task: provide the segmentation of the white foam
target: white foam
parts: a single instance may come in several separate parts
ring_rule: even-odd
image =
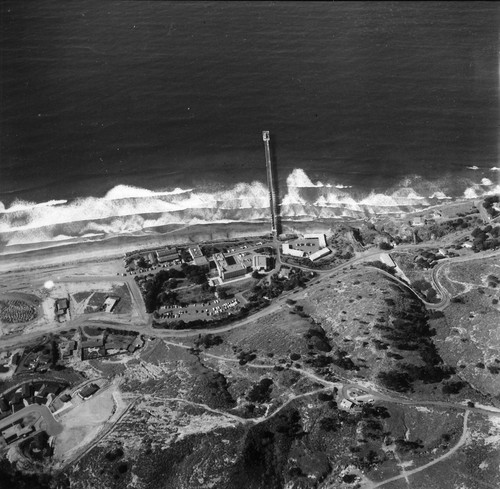
[[[483,178],[481,181],[481,185],[485,186],[489,186],[493,185],[492,181],[491,180],[487,178]]]
[[[77,199],[71,202],[63,201],[52,201],[40,204],[17,201],[6,212],[0,213],[0,231],[3,242],[9,245],[63,241],[73,239],[102,239],[107,236],[142,233],[153,228],[174,224],[184,225],[251,221],[255,222],[270,218],[269,191],[265,184],[256,181],[251,183],[239,183],[229,188],[214,192],[206,192],[178,188],[167,191],[157,191],[118,184],[102,198],[91,197]],[[405,212],[409,209],[421,209],[431,205],[430,199],[450,199],[434,185],[430,197],[424,196],[409,185],[421,188],[421,181],[417,178],[405,179],[405,186],[392,193],[372,193],[361,199],[356,199],[341,185],[330,182],[312,182],[302,169],[294,169],[287,179],[287,188],[279,205],[283,217],[292,219],[339,218],[343,216],[353,218],[365,217],[375,214],[391,214]],[[467,199],[499,192],[499,186],[486,185],[483,178],[483,185],[474,184],[463,193]]]
[[[9,208],[5,208],[4,204],[0,202],[0,213],[8,213],[24,211],[28,211],[36,208],[45,207],[50,207],[65,204],[69,201],[65,200],[53,200],[46,202],[42,203],[38,203],[19,200],[15,200]]]
[[[193,190],[191,189],[185,189],[177,188],[171,191],[157,192],[142,188],[131,186],[123,185],[119,185],[107,192],[107,194],[102,198],[105,200],[116,200],[134,198],[157,197],[173,195],[177,195],[190,192]]]
[[[467,166],[466,168],[470,170],[475,170],[473,171],[479,170],[479,167],[475,165],[473,166]]]
[[[500,168],[498,167],[493,167],[489,169],[492,171],[500,171]]]

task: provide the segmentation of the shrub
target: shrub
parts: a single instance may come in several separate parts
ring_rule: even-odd
[[[461,389],[467,385],[465,382],[461,381],[458,381],[454,382],[448,382],[444,384],[442,388],[442,392],[445,394],[458,394],[461,390]]]

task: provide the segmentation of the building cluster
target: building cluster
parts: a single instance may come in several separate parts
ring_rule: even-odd
[[[128,334],[110,333],[104,330],[101,334],[87,338],[82,335],[80,346],[80,354],[81,360],[86,360],[114,355],[124,353],[133,353],[144,345],[144,340],[140,335]]]
[[[307,258],[313,262],[328,255],[331,251],[326,242],[326,236],[323,234],[307,234],[300,238],[283,243],[282,248],[282,254],[298,258]]]
[[[36,383],[26,382],[19,388],[8,396],[4,396],[0,397],[0,419],[10,415],[32,404],[45,405],[49,405],[62,388],[58,383]]]
[[[21,420],[3,429],[1,432],[3,439],[6,445],[12,444],[14,442],[18,440],[26,437],[31,434],[35,430],[34,426],[30,424],[26,425]]]

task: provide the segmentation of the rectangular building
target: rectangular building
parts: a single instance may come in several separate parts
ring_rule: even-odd
[[[206,257],[203,254],[199,246],[197,245],[188,248],[188,251],[192,258],[195,265],[199,266],[208,265],[208,261]]]
[[[269,256],[263,255],[253,255],[252,260],[252,266],[253,270],[263,270],[267,271],[270,269],[271,265],[271,259]]]
[[[305,252],[304,251],[292,248],[289,243],[283,243],[282,248],[282,253],[285,255],[293,256],[294,257],[301,258],[305,256]]]
[[[166,249],[158,250],[156,251],[157,259],[159,263],[164,263],[174,261],[178,259],[179,255],[176,249],[170,248],[164,248]]]
[[[315,261],[329,254],[331,251],[330,249],[326,247],[315,252],[308,256],[311,261]]]

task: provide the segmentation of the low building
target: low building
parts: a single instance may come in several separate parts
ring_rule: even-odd
[[[66,314],[67,311],[69,307],[69,300],[66,298],[59,298],[61,299],[56,299],[55,306],[57,315],[61,315]]]
[[[114,296],[107,296],[105,300],[102,307],[105,312],[107,312],[111,313],[120,299],[120,297]]]
[[[340,410],[341,409],[347,411],[349,411],[353,405],[353,403],[347,399],[343,398],[339,405]]]
[[[199,246],[197,245],[188,248],[188,251],[192,258],[195,265],[199,266],[208,265],[208,261],[206,257],[203,254]]]
[[[269,256],[263,255],[253,255],[252,260],[252,266],[253,270],[261,270],[268,271],[271,267],[271,259]]]
[[[323,248],[309,255],[309,258],[311,261],[315,261],[331,253],[331,250],[327,247],[325,248]]]
[[[413,226],[422,226],[425,224],[425,220],[423,217],[419,216],[420,217],[416,217],[411,220],[410,223]]]
[[[71,396],[67,393],[63,394],[60,398],[60,400],[64,403],[69,402],[71,400]]]
[[[91,397],[93,395],[99,390],[99,386],[93,383],[92,383],[82,388],[78,393],[78,395],[83,399],[87,399]]]
[[[304,251],[292,248],[290,244],[288,243],[283,243],[282,248],[282,253],[285,255],[294,256],[292,257],[302,258],[306,255]]]
[[[2,431],[2,435],[8,445],[18,439],[23,437],[33,431],[33,426],[28,426],[24,427],[19,423],[11,426],[3,430]]]
[[[473,245],[472,243],[467,241],[462,244],[462,248],[470,249],[474,246]]]
[[[167,248],[159,250],[156,251],[157,261],[162,264],[167,262],[171,262],[176,260],[179,259],[179,255],[176,249],[172,248]]]
[[[325,234],[307,234],[303,236],[305,240],[313,240],[317,241],[319,248],[326,248],[327,246],[326,238]]]

